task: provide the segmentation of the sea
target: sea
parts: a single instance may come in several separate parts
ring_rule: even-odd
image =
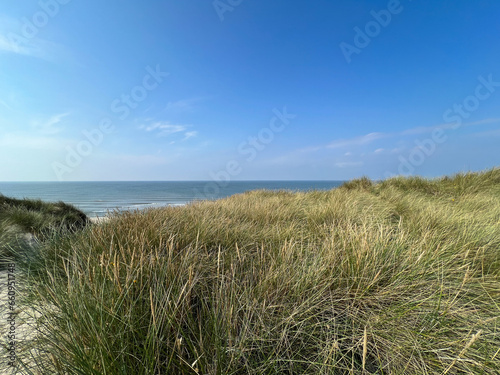
[[[62,201],[74,205],[91,217],[102,217],[113,211],[128,211],[156,207],[185,205],[191,202],[199,200],[214,200],[249,191],[259,189],[296,191],[329,190],[339,186],[345,181],[233,181],[227,182],[217,181],[166,181],[104,182],[0,182],[0,194],[8,197],[21,199],[26,198],[54,202]]]

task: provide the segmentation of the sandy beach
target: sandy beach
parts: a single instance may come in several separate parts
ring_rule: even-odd
[[[7,336],[8,332],[15,334],[15,344],[16,363],[18,366],[21,359],[24,362],[32,362],[29,358],[31,349],[36,347],[35,343],[37,335],[37,320],[41,315],[31,306],[24,305],[23,300],[23,292],[26,286],[23,282],[23,276],[19,269],[11,273],[10,280],[14,274],[16,283],[15,300],[14,310],[10,311],[9,304],[7,282],[9,275],[9,270],[2,270],[0,273],[0,310],[2,313],[2,318],[0,321],[0,332],[3,333],[0,340],[0,374],[10,374],[18,372],[13,372],[14,368],[8,365],[9,360],[7,346],[9,340]],[[12,311],[13,315],[9,315]]]
[[[92,223],[97,224],[103,223],[109,221],[109,217],[105,216],[107,217],[91,217],[90,220]]]

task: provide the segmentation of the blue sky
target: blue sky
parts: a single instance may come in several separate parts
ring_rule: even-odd
[[[0,3],[0,181],[111,180],[276,180],[283,179],[344,180],[365,175],[376,180],[396,174],[434,176],[472,170],[481,170],[500,165],[500,1],[473,1],[369,1],[221,0],[191,1],[44,0]]]

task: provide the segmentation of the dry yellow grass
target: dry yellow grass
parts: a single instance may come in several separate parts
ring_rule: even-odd
[[[314,374],[498,374],[500,370],[500,305],[500,169],[431,181],[399,178],[376,184],[362,178],[335,190],[303,193],[256,191],[213,202],[200,202],[185,206],[116,215],[106,222],[70,236],[56,236],[42,247],[31,267],[32,298],[55,307],[45,312],[44,336],[38,344],[52,354],[51,366],[40,365],[40,373],[97,374]]]

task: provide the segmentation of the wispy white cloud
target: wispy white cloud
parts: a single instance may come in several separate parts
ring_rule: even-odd
[[[29,50],[26,48],[24,48],[15,43],[11,42],[7,36],[5,35],[0,34],[0,52],[14,53],[19,54],[29,55]]]
[[[386,162],[395,159],[394,155],[407,151],[411,152],[414,140],[419,136],[423,137],[428,136],[437,128],[448,129],[454,129],[454,124],[444,124],[440,125],[425,127],[417,127],[404,130],[397,132],[373,132],[351,138],[347,138],[337,139],[329,143],[321,145],[304,146],[272,160],[277,165],[306,165],[309,163],[313,163],[320,158],[324,160],[331,159],[330,165],[340,169],[345,169],[362,167],[372,163],[374,160]],[[475,126],[500,123],[500,119],[496,118],[491,118],[473,122],[463,123],[461,126],[465,128]],[[477,133],[473,135],[478,137],[485,136],[495,137],[500,135],[500,130],[494,130],[489,132]]]
[[[64,130],[62,127],[56,127],[56,125],[60,123],[63,118],[68,116],[70,113],[60,113],[62,114],[57,114],[44,121],[34,121],[33,126],[39,133],[44,134],[55,134],[59,133]]]
[[[63,54],[63,47],[60,45],[47,40],[37,38],[29,39],[24,39],[22,44],[11,40],[5,35],[0,34],[0,52],[18,54],[42,59],[50,61],[56,60],[59,55]]]
[[[189,139],[198,135],[198,132],[196,131],[188,131],[190,132],[186,132],[184,135],[183,141]]]
[[[188,127],[185,125],[181,125],[171,124],[167,122],[156,122],[150,125],[141,125],[139,128],[144,130],[148,132],[152,132],[155,131],[158,136],[167,136],[176,133],[185,131]]]
[[[23,29],[23,25],[21,21],[17,19],[3,15],[0,15],[0,53],[16,54],[43,59],[49,61],[55,61],[67,57],[67,53],[66,48],[59,44],[39,37],[36,33],[32,35],[26,35],[21,32]]]
[[[403,147],[395,147],[393,148],[378,148],[371,152],[366,153],[369,155],[385,155],[396,154],[400,153],[406,149]],[[363,155],[365,155],[365,153],[360,154]]]
[[[171,124],[168,122],[156,122],[149,125],[143,124],[139,126],[139,129],[143,130],[147,132],[153,132],[159,137],[166,137],[178,133],[183,133],[184,137],[182,141],[195,137],[199,132],[192,130],[188,131],[189,126],[191,125]]]
[[[455,124],[450,123],[440,124],[440,125],[425,127],[417,127],[408,129],[398,132],[389,133],[377,132],[373,132],[363,135],[351,138],[335,140],[326,145],[320,146],[313,146],[302,148],[295,151],[302,153],[311,153],[326,149],[337,149],[368,145],[377,141],[384,139],[399,137],[412,136],[431,133],[436,129],[455,129]],[[468,123],[463,123],[461,127],[467,127],[498,123],[500,123],[500,118],[490,118]],[[382,148],[377,148],[374,153],[382,153],[388,152],[393,153],[397,152],[398,148],[391,149],[386,150]],[[347,151],[344,155],[347,156],[351,155],[351,151]]]

